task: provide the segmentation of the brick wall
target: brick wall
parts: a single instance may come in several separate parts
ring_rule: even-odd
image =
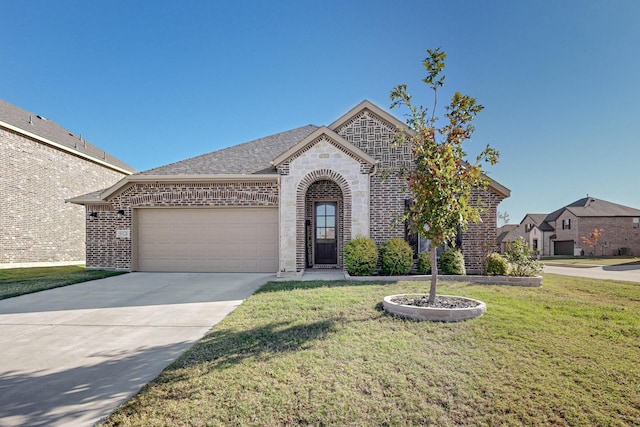
[[[583,243],[581,237],[583,236],[588,237],[594,228],[603,229],[604,231],[602,236],[599,240],[594,255],[599,256],[605,255],[610,256],[618,255],[621,248],[628,248],[630,255],[640,255],[640,229],[634,228],[633,217],[577,217],[566,210],[557,220],[555,224],[556,232],[556,240],[560,241],[565,240],[574,240],[574,247],[583,250],[585,255],[589,255],[594,252],[594,249]],[[571,229],[562,229],[562,219],[571,219]]]
[[[497,218],[497,207],[504,197],[495,193],[490,190],[477,189],[471,194],[474,199],[479,200],[478,204],[481,210],[481,222],[470,224],[467,230],[462,235],[462,250],[465,260],[465,266],[468,274],[484,274],[484,257],[491,251],[497,250],[496,242]]]
[[[116,230],[129,230],[133,235],[133,209],[137,207],[205,207],[278,206],[278,183],[273,182],[184,183],[142,183],[132,184],[111,199],[109,203],[86,206],[87,239],[87,266],[93,268],[113,268],[127,270],[132,269],[132,238],[116,238]],[[117,215],[119,210],[124,211],[124,215]],[[93,212],[97,216],[90,216]]]
[[[0,266],[39,263],[65,263],[82,262],[85,258],[85,222],[84,207],[64,202],[64,200],[110,186],[122,178],[123,174],[36,141],[10,130],[0,128],[0,163],[2,170],[0,177],[0,227],[2,231],[0,238]]]
[[[393,141],[396,130],[392,125],[386,122],[368,110],[365,110],[338,128],[336,132],[348,141],[371,156],[379,162],[377,173],[370,177],[370,237],[379,244],[394,237],[404,238],[404,227],[402,223],[396,225],[397,220],[404,213],[405,199],[410,198],[406,191],[406,185],[403,178],[398,175],[400,171],[412,166],[412,156],[408,146],[394,146]]]

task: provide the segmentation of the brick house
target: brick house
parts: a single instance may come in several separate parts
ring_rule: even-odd
[[[531,248],[538,251],[543,256],[553,256],[560,255],[564,256],[585,255],[610,256],[615,255],[640,255],[640,210],[626,206],[590,197],[586,197],[578,200],[549,214],[528,214],[524,217],[519,226],[525,239],[529,242]],[[588,237],[594,228],[603,229],[604,232],[598,243],[596,248],[591,248],[582,242],[581,236]]]
[[[343,268],[343,247],[357,235],[369,236],[379,243],[394,237],[408,238],[403,225],[393,223],[404,210],[408,197],[403,179],[395,172],[412,164],[412,156],[407,146],[394,147],[392,141],[398,127],[406,127],[402,122],[368,101],[363,101],[329,126],[309,125],[125,177],[113,187],[69,200],[86,206],[87,232],[87,263],[88,267],[121,269],[136,271],[240,271],[277,272],[279,276],[294,276],[309,268]],[[468,272],[481,270],[483,249],[487,242],[495,242],[497,204],[509,195],[509,190],[493,180],[488,190],[477,190],[485,209],[482,223],[472,225],[462,238]]]
[[[85,211],[81,206],[65,203],[65,199],[101,187],[112,185],[135,170],[82,138],[73,134],[47,119],[0,100],[0,201],[0,227],[2,231],[0,238],[0,268],[74,264],[83,263],[85,259]]]

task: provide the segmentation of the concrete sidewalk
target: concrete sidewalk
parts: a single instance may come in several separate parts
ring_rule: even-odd
[[[0,426],[91,426],[109,414],[157,375],[263,284],[276,276],[267,274],[163,273],[132,273],[8,299],[0,301],[0,422]]]

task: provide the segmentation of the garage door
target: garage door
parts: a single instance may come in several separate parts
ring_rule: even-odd
[[[278,216],[276,208],[234,208],[200,209],[168,208],[164,209],[137,209],[137,271],[209,272],[276,272],[278,268]]]
[[[567,241],[554,241],[554,255],[561,255],[574,256],[574,240],[569,240]]]

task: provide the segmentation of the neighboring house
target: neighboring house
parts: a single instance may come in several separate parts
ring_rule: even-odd
[[[586,197],[572,203],[549,214],[527,214],[519,226],[531,248],[538,251],[542,256],[613,255],[640,255],[640,210],[626,206],[590,197]],[[588,237],[594,228],[605,230],[594,249],[582,242],[582,237]]]
[[[82,138],[73,134],[47,119],[0,100],[0,223],[0,268],[57,265],[85,263],[85,213],[83,208],[65,202],[69,197],[101,187],[112,185],[135,170]]]
[[[517,224],[505,224],[497,229],[497,235],[496,242],[497,248],[500,253],[505,253],[507,250],[509,242],[515,241],[519,238],[524,238],[524,234],[521,227]]]
[[[406,128],[404,123],[368,101],[364,101],[329,126],[309,125],[129,176],[110,188],[70,200],[86,206],[87,222],[87,266],[92,267],[144,271],[277,272],[279,276],[294,276],[309,268],[344,268],[343,251],[345,244],[358,235],[371,237],[378,243],[397,237],[415,241],[396,220],[403,213],[409,197],[399,171],[413,165],[409,146],[395,146],[391,143],[398,128]],[[509,194],[509,190],[492,180],[488,190],[475,190],[485,209],[482,223],[472,225],[463,236],[462,246],[469,272],[479,272],[482,268],[484,248],[488,242],[495,243],[497,205]]]

